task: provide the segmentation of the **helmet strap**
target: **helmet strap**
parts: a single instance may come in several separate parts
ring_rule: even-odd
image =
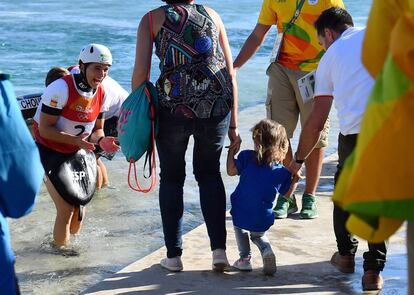
[[[86,69],[89,64],[86,64],[80,61],[79,60],[79,65],[80,73],[76,75],[74,75],[76,84],[79,89],[85,92],[89,92],[92,91],[92,88],[87,81],[86,74]]]

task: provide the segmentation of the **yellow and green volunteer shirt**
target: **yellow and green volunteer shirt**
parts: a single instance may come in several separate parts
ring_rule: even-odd
[[[367,26],[364,43],[363,54],[363,62],[372,75],[376,76],[376,81],[365,111],[357,144],[353,153],[346,161],[335,189],[333,199],[335,203],[351,214],[347,222],[347,227],[349,231],[373,243],[378,243],[386,240],[399,229],[404,220],[414,220],[414,192],[413,188],[414,170],[414,162],[411,157],[414,146],[414,119],[412,113],[414,106],[414,0],[374,0]],[[394,158],[393,155],[402,155]]]
[[[389,51],[390,43],[383,40],[390,40],[390,37],[395,24],[404,13],[414,14],[414,0],[382,0],[373,2],[367,26],[362,55],[362,59],[365,66],[372,76],[376,78],[381,71]]]
[[[324,52],[323,48],[319,45],[316,30],[314,27],[314,23],[321,13],[328,8],[337,6],[344,8],[343,0],[305,0],[299,16],[289,31],[285,33],[278,61],[281,65],[294,70],[311,71],[317,68],[318,63]],[[258,21],[258,23],[265,25],[277,25],[278,31],[282,32],[284,27],[288,24],[292,17],[300,0],[264,0]]]

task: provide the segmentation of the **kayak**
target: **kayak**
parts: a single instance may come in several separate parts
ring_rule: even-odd
[[[42,93],[34,93],[36,94],[31,94],[20,96],[17,97],[18,104],[25,120],[32,119],[35,114],[40,102]]]

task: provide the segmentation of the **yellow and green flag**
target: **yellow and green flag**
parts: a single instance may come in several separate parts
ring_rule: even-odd
[[[414,12],[407,10],[399,17],[391,31],[388,54],[378,76],[366,109],[362,123],[357,145],[353,153],[346,162],[334,193],[333,200],[345,210],[352,214],[346,225],[351,232],[373,243],[381,242],[389,238],[400,226],[404,220],[414,220]]]

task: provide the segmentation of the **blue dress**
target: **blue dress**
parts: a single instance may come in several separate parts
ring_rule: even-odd
[[[255,151],[247,150],[240,152],[236,160],[236,164],[240,177],[239,183],[231,196],[231,214],[233,218],[233,223],[236,227],[255,232],[264,232],[270,228],[274,222],[274,211],[273,213],[274,202],[277,194],[284,194],[289,190],[291,183],[291,174],[282,164],[275,164],[271,166],[265,165],[257,165]]]
[[[8,76],[0,73],[0,186],[0,294],[16,294],[16,284],[14,270],[14,264],[15,258],[11,248],[9,231],[6,217],[17,218],[25,215],[30,212],[34,204],[36,195],[40,187],[44,172],[40,160],[39,153],[20,111],[13,89]]]

